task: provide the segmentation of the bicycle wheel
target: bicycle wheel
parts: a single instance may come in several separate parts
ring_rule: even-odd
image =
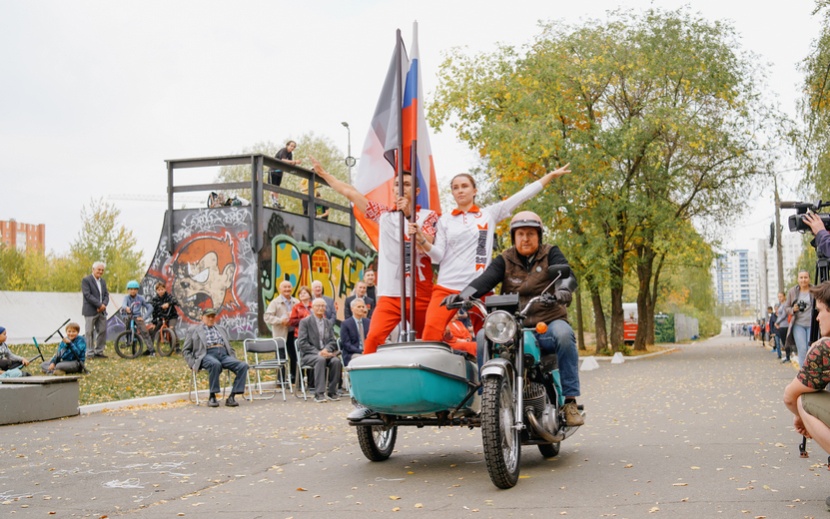
[[[114,346],[116,353],[121,357],[127,359],[132,359],[141,355],[144,348],[144,343],[140,336],[136,332],[127,331],[123,332],[116,338]]]
[[[174,331],[169,328],[164,328],[157,333],[155,339],[155,350],[162,356],[170,356],[176,348],[178,340]]]

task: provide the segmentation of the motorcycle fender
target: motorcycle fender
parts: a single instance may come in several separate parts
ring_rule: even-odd
[[[507,377],[512,370],[512,366],[507,360],[500,358],[496,358],[488,361],[484,364],[481,370],[481,380],[489,376],[496,376]]]

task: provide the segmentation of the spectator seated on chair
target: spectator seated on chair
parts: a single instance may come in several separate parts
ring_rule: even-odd
[[[231,407],[239,406],[234,396],[244,393],[247,379],[248,363],[236,359],[234,351],[230,344],[227,331],[220,326],[216,325],[216,311],[210,307],[202,313],[202,324],[195,327],[187,336],[182,349],[182,354],[189,367],[195,372],[202,368],[209,372],[209,407],[215,407],[219,405],[215,395],[220,392],[220,375],[223,369],[229,369],[235,373],[234,381],[230,396],[226,400],[225,405]]]
[[[50,360],[42,363],[41,367],[44,372],[48,374],[60,375],[84,372],[84,365],[86,358],[86,343],[84,337],[79,335],[80,327],[78,323],[70,322],[65,327],[66,335],[60,344],[57,352]]]
[[[360,298],[355,299],[353,298],[350,303],[351,317],[343,321],[341,325],[341,332],[340,341],[344,365],[348,366],[351,359],[361,356],[363,353],[363,344],[369,329],[370,321],[367,317],[367,304]]]
[[[28,360],[22,357],[15,355],[5,343],[7,338],[7,332],[5,327],[0,326],[0,372],[6,371],[28,365]]]
[[[303,365],[314,367],[315,402],[325,402],[327,398],[331,400],[339,400],[337,389],[341,377],[342,367],[333,330],[333,322],[326,318],[326,301],[320,297],[312,301],[312,314],[301,321],[300,320],[297,344],[302,357],[301,361]],[[326,384],[326,371],[328,367],[328,384]]]

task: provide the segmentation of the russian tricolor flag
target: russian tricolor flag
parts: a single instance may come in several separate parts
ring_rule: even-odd
[[[420,190],[416,203],[422,207],[441,213],[435,170],[422,103],[423,91],[419,68],[420,64],[416,21],[413,28],[412,60],[408,58],[402,40],[398,34],[396,46],[365,142],[354,183],[355,187],[370,200],[389,206],[393,206],[397,195],[394,182],[398,157],[403,154],[402,168],[408,172],[411,168],[411,145],[416,142],[416,162],[417,184]],[[356,218],[376,247],[378,246],[378,234],[377,225],[355,209]]]

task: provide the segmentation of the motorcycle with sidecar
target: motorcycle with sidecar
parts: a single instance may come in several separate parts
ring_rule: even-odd
[[[478,334],[480,360],[440,342],[412,342],[390,343],[378,348],[377,353],[354,358],[346,369],[349,373],[351,396],[357,402],[376,413],[360,420],[350,420],[350,425],[355,427],[362,452],[370,461],[382,461],[390,458],[395,445],[398,426],[461,426],[481,428],[484,457],[490,478],[497,487],[505,489],[515,486],[519,477],[522,445],[536,445],[543,457],[549,458],[558,455],[561,443],[579,428],[566,425],[562,410],[564,403],[556,355],[542,355],[534,333],[545,333],[546,325],[540,322],[534,330],[521,326],[533,305],[558,304],[554,295],[556,288],[573,282],[568,265],[555,265],[548,268],[550,283],[540,295],[531,299],[520,309],[518,294],[488,296],[485,302],[474,299],[456,301],[449,308],[476,308],[484,317],[483,333]]]

